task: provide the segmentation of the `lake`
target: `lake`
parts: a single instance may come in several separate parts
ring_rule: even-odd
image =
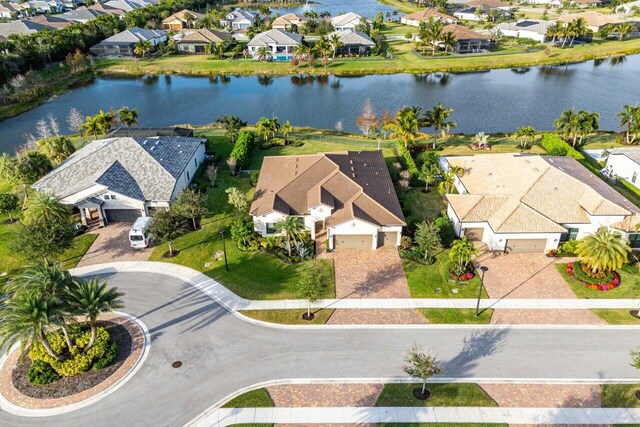
[[[393,13],[396,8],[381,3],[377,0],[353,0],[346,2],[343,0],[319,0],[312,3],[308,3],[301,7],[289,8],[270,8],[274,14],[284,14],[292,12],[301,15],[306,11],[314,11],[318,13],[325,11],[329,12],[332,17],[343,13],[354,12],[362,16],[370,18],[374,18],[377,12],[388,13]]]
[[[35,133],[36,122],[51,113],[64,125],[70,108],[77,108],[85,115],[94,114],[100,109],[127,107],[138,109],[140,126],[164,126],[189,123],[196,125],[211,123],[219,116],[231,113],[253,124],[262,116],[278,116],[282,122],[289,119],[294,125],[333,129],[338,121],[342,121],[345,130],[356,130],[355,121],[364,101],[370,98],[376,112],[388,111],[393,112],[404,106],[417,105],[427,109],[440,102],[455,109],[453,119],[458,122],[457,132],[509,132],[520,126],[530,125],[538,129],[549,129],[562,110],[573,107],[601,113],[601,129],[618,130],[617,114],[624,104],[640,103],[640,54],[617,60],[594,61],[564,66],[542,67],[513,70],[495,70],[481,73],[412,75],[406,74],[341,77],[284,76],[280,77],[249,76],[205,77],[173,76],[147,76],[139,78],[100,77],[90,84],[73,90],[16,117],[0,122],[0,152],[11,152],[25,141],[23,135],[28,132]]]

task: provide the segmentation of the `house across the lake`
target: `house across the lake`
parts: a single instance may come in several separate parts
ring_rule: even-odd
[[[256,58],[261,47],[265,47],[271,54],[271,57],[276,60],[287,60],[291,59],[294,49],[301,44],[303,37],[301,34],[286,32],[282,30],[273,29],[258,34],[250,40],[247,46],[249,54],[253,57]]]
[[[579,239],[606,226],[618,231],[627,238],[634,249],[640,249],[640,231],[636,228],[640,222],[640,209],[571,157],[558,157],[521,154],[497,154],[445,158],[445,166],[457,166],[463,169],[463,174],[455,179],[455,186],[459,194],[450,194],[446,196],[449,203],[447,213],[458,236],[465,236],[471,241],[483,242],[492,250],[497,251],[543,253],[555,249],[565,241]]]
[[[235,10],[227,14],[224,19],[220,20],[220,26],[228,28],[234,31],[244,31],[251,27],[256,20],[257,15],[253,12],[238,8],[235,9]]]
[[[341,31],[336,31],[328,35],[329,40],[335,34],[340,38],[341,45],[337,50],[337,55],[358,55],[360,56],[369,54],[371,48],[375,47],[376,43],[366,34],[355,30],[343,30]]]
[[[175,43],[176,48],[179,53],[188,54],[206,53],[206,46],[213,44],[226,43],[230,41],[231,35],[225,31],[202,28],[203,29],[193,30],[186,33],[178,40]]]
[[[294,156],[268,156],[264,158],[250,213],[253,218],[255,230],[263,236],[277,235],[277,224],[289,216],[299,217],[309,231],[312,239],[328,239],[329,249],[355,248],[376,249],[382,246],[399,246],[405,220],[394,187],[381,151],[363,151]]]
[[[456,41],[453,51],[457,53],[476,53],[490,50],[491,44],[491,40],[489,36],[477,32],[461,25],[446,25],[443,29],[443,33],[452,33]]]
[[[447,14],[441,12],[435,9],[431,8],[426,8],[426,9],[412,13],[401,17],[401,23],[407,25],[415,27],[419,27],[421,22],[428,22],[432,18],[437,21],[441,21],[447,24],[457,24],[458,22],[457,18]]]
[[[134,56],[135,45],[141,41],[149,41],[152,46],[156,46],[167,40],[167,36],[165,32],[161,30],[154,30],[144,29],[137,27],[133,27],[108,38],[96,45],[90,48],[91,53],[97,56],[105,57],[109,56],[118,57],[130,57]]]
[[[103,225],[113,222],[133,222],[137,217],[152,215],[154,210],[167,208],[176,197],[189,185],[197,170],[204,160],[206,139],[175,136],[161,137],[117,137],[93,141],[74,153],[55,169],[33,185],[34,189],[59,197],[64,204],[75,206],[79,209],[83,223],[98,222]]]
[[[503,35],[508,37],[525,38],[534,40],[542,43],[546,41],[548,37],[547,36],[548,27],[554,24],[552,21],[531,19],[524,19],[516,22],[502,23],[498,24],[496,28],[502,31]]]
[[[193,28],[195,21],[202,19],[205,15],[185,9],[184,9],[169,16],[162,21],[162,28],[165,30],[179,30],[187,28]]]
[[[354,29],[362,22],[367,19],[353,12],[349,12],[341,15],[336,16],[331,18],[331,23],[335,30],[338,31],[349,29]]]
[[[279,29],[284,31],[288,31],[299,32],[306,23],[305,19],[293,13],[288,13],[274,19],[271,25],[273,29]]]

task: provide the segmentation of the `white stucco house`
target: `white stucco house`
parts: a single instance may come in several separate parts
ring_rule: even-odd
[[[151,215],[155,209],[165,209],[187,188],[205,157],[205,147],[206,139],[187,137],[118,137],[93,141],[74,153],[55,169],[32,186],[35,190],[58,196],[64,204],[75,206],[79,209],[83,224],[97,222],[103,226],[111,222],[133,222],[138,217]]]
[[[552,21],[531,19],[525,19],[514,22],[501,23],[496,26],[501,32],[502,30],[503,35],[509,37],[524,38],[534,40],[543,43],[547,40],[547,28],[554,24]]]
[[[246,30],[252,26],[256,20],[256,14],[253,12],[238,8],[227,14],[224,19],[220,20],[220,26],[224,28],[229,28],[235,31],[242,31]]]
[[[446,24],[457,24],[458,22],[457,18],[447,14],[441,12],[433,8],[427,8],[422,10],[414,12],[414,13],[402,16],[400,19],[401,23],[406,25],[415,27],[419,27],[421,22],[427,22],[431,19],[444,22]]]
[[[280,60],[287,60],[291,59],[294,49],[301,44],[303,40],[303,36],[299,34],[287,32],[279,29],[272,29],[258,34],[250,40],[247,45],[247,49],[250,55],[255,58],[258,51],[261,47],[266,47],[271,53],[273,59]]]
[[[447,194],[448,205],[447,213],[458,236],[465,236],[472,241],[480,241],[486,244],[490,250],[511,252],[540,253],[548,252],[567,240],[579,239],[604,227],[609,227],[618,231],[629,240],[633,249],[640,250],[640,209],[572,158],[513,154],[445,157],[445,166],[460,166],[465,173],[455,179],[455,186],[459,194]]]
[[[354,248],[375,249],[384,246],[399,246],[405,220],[391,179],[381,151],[363,151],[294,156],[269,156],[264,159],[250,212],[254,222],[255,230],[264,237],[277,234],[277,224],[289,216],[299,217],[309,231],[312,239],[328,239],[330,249]]]
[[[365,21],[372,22],[365,18],[353,12],[349,12],[344,14],[343,14],[330,18],[331,23],[335,30],[338,31],[352,29],[354,30],[361,22]]]
[[[511,16],[510,10],[511,12],[512,7],[509,3],[505,3],[500,0],[472,0],[464,4],[462,9],[455,11],[453,15],[460,20],[473,21],[483,21],[488,19],[492,11],[497,11],[501,15],[508,18]]]
[[[606,150],[608,154],[607,161],[605,167],[609,175],[615,176],[625,180],[640,190],[640,149],[636,148],[619,148],[617,149],[610,149]]]

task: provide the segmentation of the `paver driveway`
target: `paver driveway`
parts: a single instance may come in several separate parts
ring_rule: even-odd
[[[130,261],[144,261],[148,260],[152,250],[151,248],[143,249],[132,249],[129,243],[128,234],[131,227],[131,223],[113,223],[106,227],[93,231],[99,234],[96,239],[80,261],[78,267],[109,262]]]
[[[483,248],[480,254],[474,261],[475,267],[484,266],[490,268],[483,279],[489,298],[540,299],[544,298],[565,299],[577,298],[575,294],[556,269],[557,259],[540,254],[491,252]],[[492,317],[492,323],[537,324],[604,324],[603,320],[588,310],[496,310]]]

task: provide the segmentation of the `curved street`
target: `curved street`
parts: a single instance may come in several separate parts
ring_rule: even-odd
[[[148,328],[151,335],[151,346],[148,358],[137,374],[120,389],[91,406],[59,416],[40,418],[17,417],[0,410],[0,425],[95,426],[131,425],[178,426],[191,420],[212,404],[239,388],[263,381],[284,378],[367,378],[404,376],[401,361],[414,342],[434,351],[443,363],[445,377],[507,379],[520,378],[593,379],[640,379],[640,373],[630,366],[629,350],[637,344],[638,331],[631,329],[483,329],[471,327],[464,329],[333,329],[288,330],[265,327],[242,321],[192,286],[168,275],[137,273],[119,273],[105,278],[126,293],[124,311],[139,318]],[[177,360],[184,362],[180,369],[172,369],[171,363]]]

